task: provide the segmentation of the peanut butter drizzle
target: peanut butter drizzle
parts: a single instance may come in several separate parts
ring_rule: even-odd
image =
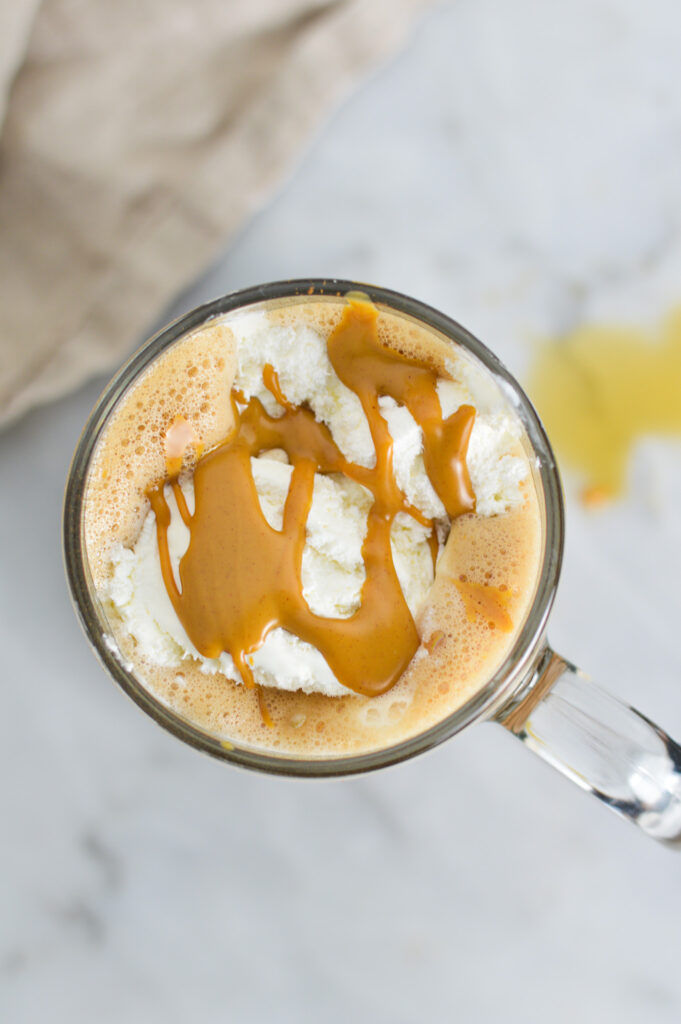
[[[198,461],[194,474],[195,512],[190,517],[183,498],[177,505],[190,530],[190,544],[179,565],[180,588],[175,581],[170,561],[167,536],[170,515],[162,484],[148,494],[156,517],[159,552],[164,581],[178,617],[199,653],[211,659],[229,651],[246,686],[255,686],[247,657],[257,651],[271,630],[280,626],[319,649],[339,681],[352,691],[373,697],[390,689],[405,670],[419,645],[419,636],[396,575],[390,547],[391,524],[398,512],[405,511],[431,526],[430,521],[411,507],[398,487],[392,471],[392,440],[378,406],[379,397],[387,394],[408,407],[424,432],[424,457],[429,476],[450,517],[474,510],[475,499],[464,460],[476,410],[464,405],[443,422],[436,390],[437,373],[382,346],[376,335],[377,310],[366,300],[351,299],[327,344],[329,357],[339,378],[358,395],[366,414],[376,451],[376,466],[370,469],[347,462],[327,429],[308,408],[292,406],[283,393],[275,370],[267,365],[262,380],[285,411],[280,417],[269,416],[258,399],[253,396],[240,414],[232,397],[236,426],[233,436]],[[311,613],[302,595],[301,566],[315,473],[342,473],[367,487],[374,495],[362,552],[366,573],[358,610],[347,619],[326,618]],[[262,513],[251,469],[251,458],[273,448],[284,449],[293,468],[280,531],[270,527]],[[259,694],[264,721],[270,718]],[[176,480],[172,482],[176,497],[181,490]]]

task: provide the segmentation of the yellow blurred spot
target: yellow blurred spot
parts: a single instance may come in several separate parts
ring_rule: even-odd
[[[656,336],[643,330],[614,326],[585,326],[562,338],[544,342],[540,345],[528,382],[528,393],[537,406],[550,438],[564,464],[580,473],[584,481],[581,497],[586,506],[600,505],[624,491],[630,455],[636,441],[644,436],[681,437],[681,307],[667,316]]]
[[[584,506],[593,508],[600,507],[608,503],[614,496],[612,492],[607,488],[597,485],[583,487],[579,494],[580,500]]]

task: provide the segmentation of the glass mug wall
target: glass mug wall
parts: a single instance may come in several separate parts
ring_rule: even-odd
[[[64,547],[67,576],[77,614],[93,648],[113,678],[144,711],[178,738],[220,759],[249,768],[288,776],[330,777],[354,774],[394,764],[432,747],[478,721],[493,721],[502,725],[536,753],[652,837],[670,842],[681,837],[681,748],[650,721],[591,682],[571,664],[551,650],[545,632],[558,581],[563,550],[564,516],[560,482],[553,453],[534,409],[517,382],[486,347],[456,322],[418,301],[395,292],[345,281],[311,279],[268,284],[227,295],[188,313],[161,331],[141,348],[110,382],[93,410],[74,455],[66,487],[64,511]],[[124,394],[159,355],[213,318],[247,310],[271,310],[286,304],[333,301],[361,290],[379,310],[408,321],[461,348],[480,363],[492,377],[523,426],[543,519],[543,541],[541,565],[531,606],[506,658],[488,680],[460,707],[435,724],[387,748],[345,756],[297,756],[235,743],[200,727],[151,694],[111,640],[111,628],[93,583],[84,536],[84,516],[88,477],[100,439]]]

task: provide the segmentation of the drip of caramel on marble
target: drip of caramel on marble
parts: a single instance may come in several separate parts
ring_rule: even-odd
[[[148,494],[156,517],[159,552],[164,581],[175,611],[197,650],[208,659],[229,651],[246,686],[255,685],[247,658],[259,649],[271,630],[280,627],[317,647],[339,681],[351,691],[375,697],[392,687],[407,667],[419,645],[419,637],[394,568],[390,543],[391,525],[401,510],[432,527],[430,521],[408,503],[392,471],[392,440],[377,401],[386,394],[407,407],[423,430],[426,471],[450,518],[475,510],[475,499],[465,461],[476,410],[464,405],[443,421],[437,394],[436,371],[384,347],[376,337],[377,311],[369,301],[352,298],[327,343],[330,360],[340,380],[358,395],[367,418],[376,452],[375,467],[367,468],[346,461],[328,430],[307,407],[295,407],[283,393],[275,370],[267,364],[262,379],[284,412],[272,418],[254,396],[240,413],[232,397],[236,427],[232,436],[198,460],[194,473],[195,512],[190,516],[177,479],[171,481],[180,513],[190,531],[190,543],[179,565],[179,587],[171,567],[167,537],[170,515],[162,484]],[[369,489],[373,495],[362,553],[366,571],[359,608],[347,619],[326,618],[312,613],[303,597],[301,566],[315,473],[342,473]],[[251,469],[251,458],[271,449],[284,449],[293,468],[280,531],[272,528],[262,513]]]

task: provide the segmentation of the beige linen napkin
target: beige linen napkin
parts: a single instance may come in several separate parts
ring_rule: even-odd
[[[50,0],[13,0],[0,14],[0,424],[119,363],[172,297],[201,271],[245,218],[266,198],[320,120],[366,70],[397,47],[415,19],[433,0]]]

